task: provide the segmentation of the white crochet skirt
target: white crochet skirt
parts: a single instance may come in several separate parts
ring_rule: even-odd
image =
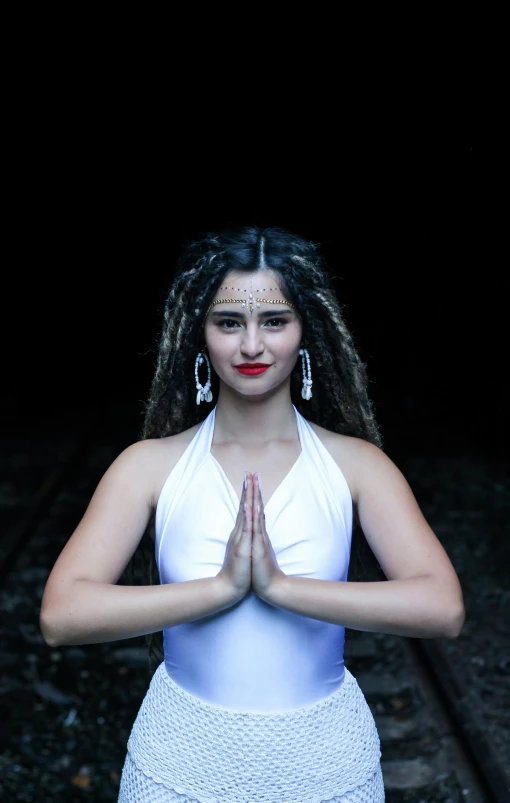
[[[380,743],[374,719],[362,692],[352,674],[346,668],[343,684],[329,696],[313,704],[282,712],[242,712],[213,705],[194,696],[173,681],[162,662],[154,674],[130,734],[117,803],[325,803],[382,803],[385,798],[380,762]]]

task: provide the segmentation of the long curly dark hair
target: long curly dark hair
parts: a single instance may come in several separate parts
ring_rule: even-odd
[[[145,411],[142,439],[159,438],[179,433],[204,420],[212,408],[206,402],[197,406],[194,370],[196,355],[205,348],[204,330],[205,314],[225,276],[231,271],[248,273],[269,267],[278,277],[282,294],[294,304],[303,324],[302,346],[308,348],[313,378],[313,395],[308,402],[301,397],[302,381],[299,359],[291,375],[291,401],[306,419],[330,431],[358,437],[381,447],[381,439],[367,392],[367,375],[342,314],[342,307],[337,299],[328,268],[317,245],[278,227],[265,228],[247,226],[218,233],[207,233],[188,243],[182,250],[164,309],[164,317],[155,372]],[[360,528],[356,523],[353,533],[348,580],[359,580],[370,569],[382,574]],[[159,584],[160,580],[154,558],[154,516],[126,570],[132,583],[134,575],[134,560],[140,554],[147,584]],[[149,675],[163,658],[162,632],[146,635],[149,657]],[[211,370],[211,387],[214,401],[219,396],[219,377]]]

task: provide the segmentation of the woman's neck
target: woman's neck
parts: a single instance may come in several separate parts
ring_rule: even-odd
[[[287,387],[284,392],[278,392],[269,397],[264,398],[258,397],[242,398],[235,394],[220,391],[215,413],[214,444],[222,444],[235,443],[248,446],[257,445],[275,440],[289,440],[298,439],[298,434],[295,415],[289,391]]]

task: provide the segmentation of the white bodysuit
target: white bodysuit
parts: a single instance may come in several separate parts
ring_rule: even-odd
[[[167,672],[176,683],[197,697],[222,707],[247,711],[284,711],[319,701],[340,687],[344,677],[344,627],[303,616],[266,603],[252,591],[238,603],[224,610],[197,620],[164,630],[164,660]],[[294,406],[301,448],[299,457],[269,500],[264,500],[266,528],[281,569],[285,574],[339,582],[347,579],[352,531],[352,498],[344,475],[311,426]],[[216,576],[223,564],[227,543],[238,513],[240,498],[211,452],[216,410],[215,406],[204,421],[166,480],[157,505],[155,551],[161,584]]]

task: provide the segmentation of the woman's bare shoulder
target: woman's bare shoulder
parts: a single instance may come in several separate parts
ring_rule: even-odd
[[[357,498],[359,469],[361,463],[369,457],[371,452],[382,452],[379,448],[361,438],[346,435],[328,430],[316,424],[309,421],[310,425],[339,467],[346,480],[354,500]]]
[[[156,505],[164,484],[173,469],[196,434],[201,424],[199,423],[179,433],[169,436],[141,441],[133,445],[139,454],[138,460],[143,466],[145,454],[151,466],[151,471],[153,486],[153,495],[154,505]]]
[[[349,453],[354,453],[368,442],[354,436],[349,436],[328,430],[314,422],[308,421],[315,433],[326,447],[338,448]]]
[[[352,457],[358,457],[365,453],[375,451],[382,452],[378,447],[363,439],[355,436],[350,436],[328,430],[315,423],[308,421],[311,427],[327,448],[332,447]]]
[[[201,422],[187,429],[173,435],[156,438],[150,438],[138,441],[127,448],[132,449],[142,454],[143,453],[158,455],[166,454],[170,451],[178,450],[183,447],[185,448],[189,444],[200,427]]]
[[[139,487],[144,487],[154,508],[157,502],[162,488],[166,480],[196,433],[200,423],[180,433],[160,438],[151,438],[137,441],[126,447],[117,457],[108,471],[108,476],[117,476],[124,481],[136,482]]]

